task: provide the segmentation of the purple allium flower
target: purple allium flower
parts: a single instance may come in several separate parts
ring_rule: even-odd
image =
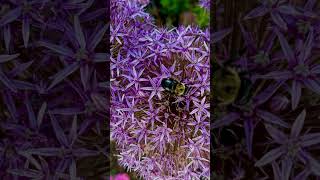
[[[200,0],[199,5],[207,10],[210,10],[210,2],[212,1],[208,0]]]
[[[209,178],[210,174],[209,169],[210,156],[209,113],[209,76],[210,72],[209,59],[209,34],[207,30],[203,31],[196,27],[185,27],[181,26],[173,29],[160,28],[155,26],[151,17],[143,11],[143,6],[135,1],[111,0],[111,37],[111,90],[111,137],[117,144],[119,152],[119,163],[127,168],[138,172],[140,176],[146,179],[192,179]],[[187,90],[184,96],[175,97],[161,87],[161,81],[169,76],[187,85]]]

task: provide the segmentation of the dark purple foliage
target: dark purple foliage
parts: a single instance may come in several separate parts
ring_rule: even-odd
[[[107,21],[107,1],[93,0],[83,0],[71,1],[57,0],[53,1],[43,0],[7,0],[1,1],[0,14],[0,113],[0,179],[82,179],[92,178],[99,179],[107,175],[107,162],[108,139],[105,134],[108,130],[105,124],[107,116],[108,102],[107,94],[108,86],[108,45],[107,32],[108,28]],[[90,158],[94,160],[96,164],[88,163]],[[87,169],[90,173],[81,169]]]

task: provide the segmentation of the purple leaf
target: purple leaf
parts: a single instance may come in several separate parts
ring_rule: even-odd
[[[2,63],[10,61],[17,58],[20,54],[14,54],[12,55],[0,55],[0,63]]]
[[[66,67],[65,68],[54,75],[54,79],[53,81],[48,88],[49,89],[50,89],[63,80],[68,76],[74,72],[79,68],[79,64],[78,62],[74,62],[74,63]]]
[[[64,132],[64,131],[59,124],[58,120],[54,117],[54,115],[49,112],[50,117],[52,126],[57,139],[60,143],[62,145],[66,147],[70,147],[68,146],[70,145]]]
[[[255,163],[255,167],[256,166],[258,167],[263,166],[274,161],[275,160],[283,154],[284,154],[285,151],[284,150],[282,147],[277,147],[279,148],[276,148],[272,150],[267,153],[259,160]]]

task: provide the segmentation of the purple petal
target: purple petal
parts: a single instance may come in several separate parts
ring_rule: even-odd
[[[296,109],[299,103],[301,95],[301,86],[300,82],[299,82],[295,80],[292,83],[291,102],[292,100],[292,110]]]
[[[301,145],[304,147],[312,146],[313,145],[320,144],[320,133],[310,133],[312,134],[308,134],[301,136]]]
[[[241,117],[240,116],[238,113],[234,113],[233,112],[229,113],[220,119],[212,123],[212,128],[216,128],[228,125],[237,120]]]
[[[290,64],[294,63],[295,61],[295,56],[293,51],[289,45],[286,39],[281,32],[279,32],[276,28],[275,32],[277,35],[279,39],[281,46],[283,52],[289,63]]]
[[[72,144],[73,144],[77,137],[77,117],[75,114],[74,116],[71,128],[70,127],[69,140],[71,143]]]
[[[253,121],[250,119],[246,120],[245,119],[244,126],[245,131],[246,145],[247,149],[249,158],[253,157],[252,156],[252,147],[254,128]]]
[[[35,170],[27,169],[21,170],[23,169],[9,169],[8,168],[7,173],[13,174],[11,175],[17,176],[26,177],[34,179],[41,179],[45,176],[40,172]]]
[[[63,80],[68,76],[74,72],[79,68],[79,64],[78,62],[74,62],[74,63],[68,66],[59,72],[57,73],[53,76],[54,78],[53,82],[52,82],[48,88],[49,89],[50,89]]]
[[[274,177],[275,180],[282,180],[281,177],[281,172],[279,166],[276,162],[273,162],[272,165]]]
[[[59,124],[57,119],[55,118],[53,114],[49,113],[51,121],[52,126],[57,139],[60,143],[62,145],[66,147],[69,147],[70,144],[69,144],[66,136],[64,132],[64,131]]]
[[[250,11],[244,18],[244,20],[246,20],[259,17],[263,16],[270,11],[269,10],[269,9],[263,6],[258,6],[260,7],[257,7]]]
[[[39,129],[41,125],[47,108],[47,103],[45,102],[44,101],[40,108],[37,115],[37,125]]]
[[[297,15],[301,14],[295,9],[295,7],[288,5],[282,5],[278,7],[277,10],[279,12],[283,14],[292,15]]]
[[[29,124],[32,129],[36,129],[37,127],[37,122],[34,111],[32,107],[31,103],[28,97],[25,100],[25,104],[27,109],[29,121]]]
[[[212,43],[215,43],[221,40],[230,33],[231,33],[232,29],[231,28],[227,28],[229,29],[225,29],[214,33],[213,34],[211,38],[212,38]]]
[[[75,35],[78,42],[81,48],[84,49],[86,48],[86,43],[83,31],[82,30],[82,29],[78,16],[75,16],[74,19],[74,25]]]
[[[62,154],[62,152],[60,148],[52,148],[48,147],[50,148],[41,148],[33,149],[29,149],[25,151],[26,153],[33,154],[41,156],[61,156]]]
[[[10,50],[11,33],[10,25],[9,24],[4,27],[4,31],[3,34],[4,32],[4,36],[5,46],[8,53]]]
[[[41,41],[40,40],[39,45],[47,48],[57,53],[68,57],[72,57],[74,53],[73,52],[71,49],[61,46],[46,42]]]
[[[10,61],[17,58],[20,54],[14,54],[12,55],[0,55],[0,63],[2,63]]]
[[[280,131],[272,126],[268,124],[265,124],[265,127],[270,136],[274,139],[273,140],[279,144],[283,144],[287,139],[288,137],[281,131]]]
[[[284,21],[279,13],[275,12],[271,12],[271,17],[274,23],[284,30],[287,30],[287,26],[285,21]]]
[[[281,86],[284,82],[285,81],[281,81],[277,82],[268,86],[268,87],[256,96],[254,100],[255,100],[255,105],[259,105],[264,103],[268,100],[269,100],[270,97],[273,96],[273,95]]]
[[[278,125],[284,127],[289,127],[288,123],[284,122],[281,118],[269,112],[261,110],[257,110],[257,115],[261,118],[267,122]]]
[[[90,50],[94,50],[96,47],[100,42],[105,34],[105,33],[109,27],[110,26],[106,25],[104,26],[100,29],[96,31],[98,32],[94,32],[93,37],[90,38],[91,40],[88,45],[88,47]]]
[[[70,175],[70,179],[77,179],[77,175],[76,177],[77,174],[76,163],[74,159],[72,159],[72,161],[70,165],[69,171]]]
[[[314,37],[313,28],[310,28],[308,36],[304,46],[301,53],[302,54],[301,57],[302,55],[301,59],[298,60],[302,63],[305,62],[306,59],[310,56],[313,45]]]
[[[259,160],[255,163],[255,166],[259,167],[267,164],[272,162],[282,155],[285,152],[283,148],[281,147],[277,147],[279,148],[276,148],[272,150],[267,153]]]
[[[320,87],[319,83],[315,80],[310,79],[306,79],[303,81],[306,87],[311,90],[315,92],[316,93],[320,94]]]
[[[289,71],[286,70],[282,71],[273,71],[267,74],[263,75],[256,76],[258,77],[256,78],[268,79],[283,80],[283,79],[286,80],[292,77],[292,73]]]
[[[14,21],[15,20],[21,15],[21,7],[18,7],[14,9],[9,11],[8,13],[3,16],[2,17],[0,20],[0,26],[3,26]]]
[[[15,87],[13,82],[5,75],[1,68],[0,69],[0,81],[8,88],[12,91],[16,93],[17,92],[17,88]]]
[[[304,109],[298,116],[292,126],[291,131],[290,137],[293,138],[297,138],[299,135],[303,127],[305,118],[306,116],[306,110]]]
[[[9,111],[14,122],[16,123],[17,121],[17,111],[14,100],[11,93],[7,92],[8,91],[3,91],[2,98],[3,96],[3,100]]]
[[[282,177],[283,179],[281,180],[289,180],[293,164],[292,158],[291,160],[290,157],[287,157],[281,161],[282,169]]]
[[[23,18],[22,25],[22,33],[24,45],[25,48],[27,48],[29,40],[30,32],[30,25],[29,18],[27,17],[25,18]]]

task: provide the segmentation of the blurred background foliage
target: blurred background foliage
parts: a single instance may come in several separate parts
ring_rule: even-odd
[[[147,11],[155,17],[156,23],[159,26],[176,27],[180,25],[197,25],[203,28],[207,27],[209,24],[209,13],[198,5],[198,0],[151,0],[147,7]]]
[[[193,25],[201,27],[199,28],[204,28],[209,26],[209,18],[210,14],[206,10],[202,8],[198,5],[199,1],[197,0],[151,0],[149,4],[146,8],[147,12],[151,14],[155,18],[155,22],[157,26],[161,27],[165,26],[170,28],[174,27],[178,27],[180,25]],[[111,152],[114,156],[111,159],[111,168],[110,175],[113,176],[120,173],[126,173],[130,176],[131,180],[137,180],[139,179],[136,173],[132,172],[129,172],[125,169],[120,166],[117,162],[117,158],[115,155],[118,154],[115,147],[115,143],[111,141]]]

